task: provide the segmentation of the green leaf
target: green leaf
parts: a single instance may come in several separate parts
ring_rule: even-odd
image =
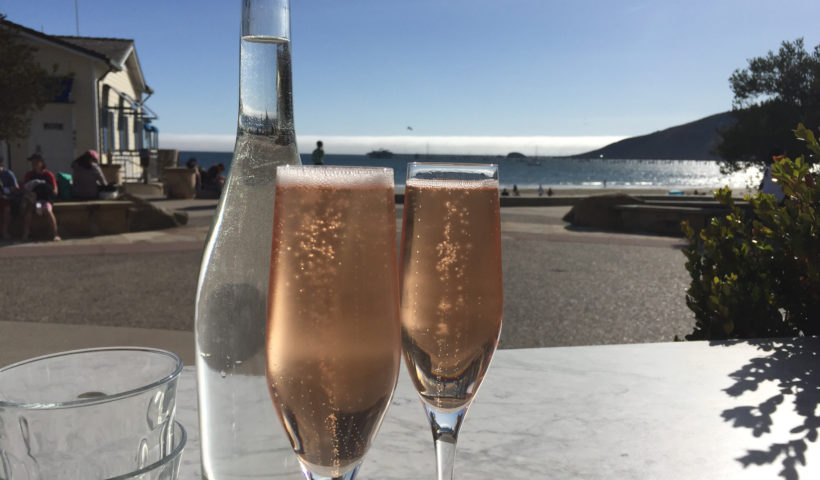
[[[758,193],[748,198],[751,211],[734,206],[730,189],[722,188],[715,192],[715,197],[720,203],[732,206],[729,214],[712,218],[708,225],[699,232],[690,232],[691,225],[683,224],[682,229],[689,236],[690,246],[685,252],[687,269],[692,279],[686,294],[686,303],[695,314],[696,322],[693,333],[686,339],[746,338],[769,335],[820,335],[820,212],[820,185],[810,186],[806,179],[815,158],[799,154],[794,160],[784,159],[772,167],[773,174],[789,198],[780,206],[772,195]],[[794,131],[805,140],[804,146],[813,151],[817,145],[817,136],[800,124]]]

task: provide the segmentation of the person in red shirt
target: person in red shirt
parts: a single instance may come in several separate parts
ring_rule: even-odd
[[[33,169],[26,173],[22,185],[26,192],[26,197],[22,241],[27,240],[30,232],[31,219],[33,214],[46,215],[50,222],[54,242],[62,239],[58,236],[57,223],[52,207],[52,199],[57,196],[58,188],[55,175],[47,169],[44,157],[36,153],[29,158]]]

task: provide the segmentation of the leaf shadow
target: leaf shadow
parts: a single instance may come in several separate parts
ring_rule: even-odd
[[[786,480],[799,480],[798,466],[807,464],[806,454],[809,442],[816,442],[820,428],[820,417],[816,414],[820,398],[820,338],[802,338],[746,340],[766,355],[750,359],[747,364],[728,375],[736,382],[724,390],[730,397],[741,398],[745,393],[756,391],[763,383],[772,382],[779,392],[756,405],[743,405],[724,410],[720,416],[735,427],[749,429],[754,437],[762,437],[772,432],[773,416],[778,409],[793,407],[797,424],[790,428],[791,437],[785,442],[771,444],[767,450],[747,450],[746,454],[736,459],[746,468],[753,465],[773,464],[779,461],[782,467],[779,476]],[[731,345],[739,342],[714,342],[721,345]]]

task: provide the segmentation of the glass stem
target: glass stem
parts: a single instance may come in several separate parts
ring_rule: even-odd
[[[340,476],[328,477],[323,476],[315,474],[306,468],[304,464],[301,464],[303,474],[306,480],[354,480],[357,474],[361,464],[357,465],[356,467],[349,471],[345,474]]]
[[[437,468],[437,480],[451,480],[453,477],[457,437],[448,433],[444,433],[434,438],[436,452]]]
[[[437,480],[452,480],[453,476],[456,448],[458,435],[465,415],[467,410],[467,406],[455,412],[440,412],[425,403],[425,409],[430,423],[434,441],[436,453],[437,469]]]

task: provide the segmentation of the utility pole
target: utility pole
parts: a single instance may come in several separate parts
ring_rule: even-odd
[[[79,38],[80,35],[79,24],[78,3],[78,0],[74,0],[75,6],[75,16],[76,34]]]

